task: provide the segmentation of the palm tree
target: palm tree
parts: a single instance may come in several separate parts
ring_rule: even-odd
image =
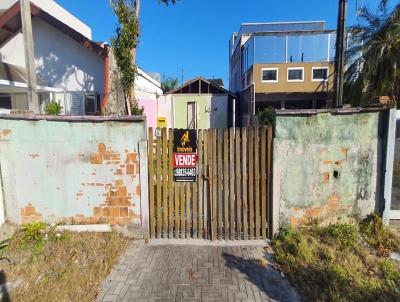
[[[345,90],[346,102],[350,102],[354,106],[363,106],[371,103],[373,99],[379,96],[389,96],[393,105],[399,107],[400,97],[400,4],[396,4],[392,10],[388,13],[388,0],[382,0],[376,13],[372,13],[369,9],[363,7],[360,11],[361,22],[350,28],[349,45],[346,55],[347,59],[347,69],[345,75]]]

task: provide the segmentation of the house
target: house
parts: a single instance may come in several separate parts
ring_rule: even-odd
[[[325,29],[325,21],[310,22],[258,23],[243,23],[238,32],[233,34],[229,42],[229,71],[230,77],[229,90],[240,95],[240,107],[241,115],[245,118],[256,113],[264,108],[271,107],[278,109],[323,108],[331,105],[332,100],[336,31]]]
[[[158,100],[158,118],[167,119],[167,126],[174,128],[197,129],[220,128],[231,127],[235,125],[235,103],[236,95],[224,88],[222,80],[208,80],[202,77],[198,77],[191,80],[171,91],[163,97]]]
[[[31,0],[30,4],[32,19],[35,64],[41,113],[43,113],[45,104],[54,100],[63,106],[63,114],[70,115],[97,115],[105,108],[109,98],[113,98],[113,93],[117,94],[118,87],[113,80],[112,76],[117,68],[110,47],[105,43],[99,43],[92,41],[92,29],[52,0]],[[27,78],[23,36],[21,32],[21,11],[19,1],[15,0],[1,0],[0,5],[0,111],[4,112],[28,110]],[[149,114],[151,123],[157,96],[162,94],[160,82],[152,78],[139,67],[135,89],[139,104],[145,108],[145,113]],[[112,115],[125,115],[124,107],[117,110],[110,109],[105,114]]]

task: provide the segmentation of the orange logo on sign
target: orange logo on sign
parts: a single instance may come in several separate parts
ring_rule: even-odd
[[[182,136],[181,140],[180,140],[182,147],[185,147],[187,143],[191,142],[190,141],[189,136],[189,131],[186,131]]]

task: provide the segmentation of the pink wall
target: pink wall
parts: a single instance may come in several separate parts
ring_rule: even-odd
[[[144,107],[144,115],[146,116],[147,120],[147,127],[151,127],[156,128],[157,126],[157,101],[155,100],[146,100],[138,99],[138,104],[139,108],[142,107]]]

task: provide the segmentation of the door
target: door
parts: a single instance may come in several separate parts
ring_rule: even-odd
[[[396,220],[400,220],[400,109],[398,112],[397,110],[396,125],[395,150],[394,153],[393,176],[392,185],[392,191],[391,208],[390,219]]]
[[[196,107],[196,103],[194,102],[188,102],[187,105],[187,129],[195,129],[197,128]]]

